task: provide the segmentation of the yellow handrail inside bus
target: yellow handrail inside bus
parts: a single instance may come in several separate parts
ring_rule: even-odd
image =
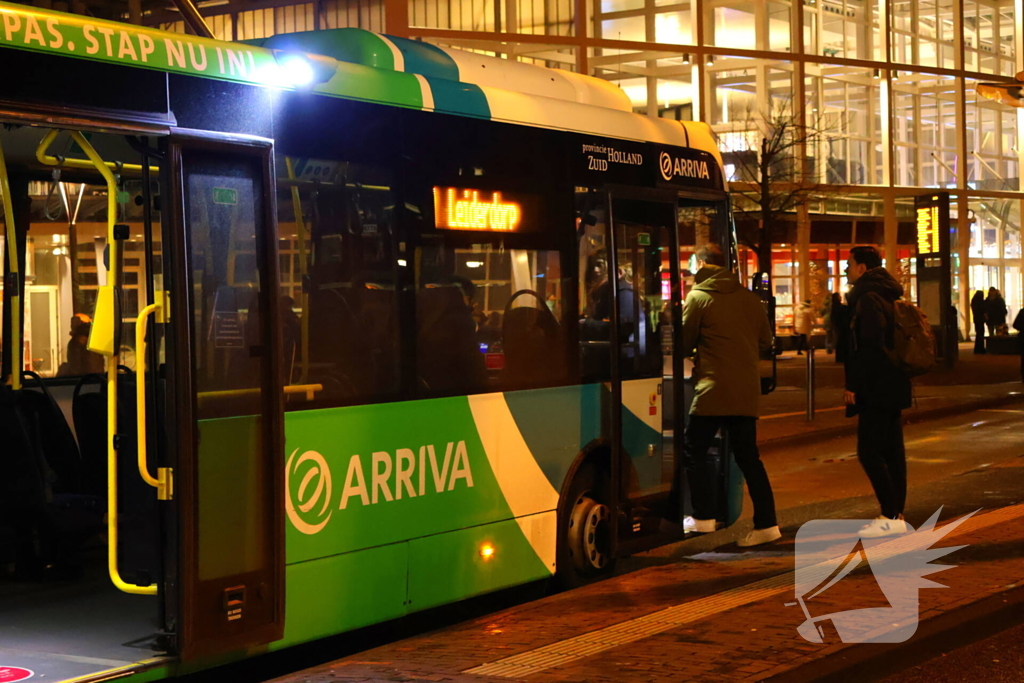
[[[110,343],[112,354],[107,354],[107,409],[108,531],[108,573],[115,587],[126,593],[146,595],[158,595],[158,585],[140,586],[129,584],[120,577],[118,565],[117,453],[115,439],[117,432],[117,384],[120,355],[117,345]],[[107,284],[102,286],[112,295],[118,279],[119,268],[118,253],[114,232],[117,216],[117,187],[116,180],[111,170],[81,133],[71,130],[71,135],[87,155],[93,166],[105,179],[108,189],[108,231],[109,265],[107,273]],[[88,345],[89,350],[95,350],[93,336],[104,325],[95,315]],[[112,340],[114,327],[119,322],[112,315],[108,318]],[[55,137],[54,130],[46,135]],[[103,341],[103,332],[97,341]]]
[[[304,217],[302,209],[300,192],[297,184],[292,184],[291,191],[297,229],[297,245],[299,253],[300,291],[300,307],[302,311],[301,326],[301,363],[300,382],[308,381],[309,365],[309,303],[305,280],[307,267],[306,248],[306,230]],[[289,180],[295,180],[294,161],[286,155],[285,159]],[[289,376],[289,381],[293,378]]]
[[[6,235],[6,251],[8,255],[10,272],[17,284],[10,298],[11,306],[11,337],[9,347],[11,351],[11,376],[10,380],[12,388],[16,390],[21,388],[22,361],[20,290],[20,275],[19,270],[17,236],[9,181],[3,148],[0,144],[0,198],[3,206]]]
[[[197,393],[197,399],[201,402],[208,399],[229,398],[241,397],[258,393],[262,390],[257,387],[250,388],[201,392]],[[323,384],[301,384],[297,385],[287,385],[282,388],[285,395],[298,394],[305,394],[306,400],[310,401],[314,399],[314,394],[323,390]]]
[[[161,304],[155,303],[147,306],[140,312],[136,321],[136,384],[137,416],[137,452],[139,473],[146,483],[157,489],[157,499],[162,500],[171,500],[173,496],[173,469],[166,467],[157,467],[158,476],[154,478],[149,474],[147,462],[146,413],[145,372],[146,352],[146,321],[149,315],[161,309]]]
[[[49,166],[91,170],[97,168],[91,160],[72,159],[54,156],[46,154],[48,148],[62,131],[57,129],[50,129],[44,136],[36,150],[36,159],[41,163]],[[107,168],[121,172],[125,171],[135,173],[142,173],[142,165],[100,161]],[[72,132],[73,137],[81,133]],[[157,168],[151,166],[151,171]]]

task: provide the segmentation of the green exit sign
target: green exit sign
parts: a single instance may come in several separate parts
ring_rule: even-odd
[[[238,203],[237,198],[237,190],[229,188],[213,188],[213,203],[227,205],[235,205]]]

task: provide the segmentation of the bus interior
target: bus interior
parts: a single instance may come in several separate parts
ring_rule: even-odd
[[[0,390],[0,438],[5,445],[0,461],[0,645],[5,665],[22,667],[53,680],[71,678],[151,659],[162,654],[163,612],[155,587],[162,577],[161,521],[154,489],[141,478],[136,459],[136,320],[162,288],[160,217],[155,167],[143,172],[145,141],[99,132],[74,133],[34,126],[5,124],[0,132],[0,173],[5,186],[4,235],[0,242],[4,268],[2,352],[5,385]],[[108,420],[106,358],[88,348],[100,288],[116,278],[120,283],[114,339],[119,353],[116,386],[120,395],[114,420]],[[164,365],[160,324],[149,329],[149,363],[160,377]],[[117,424],[117,471],[109,473],[108,428]],[[113,560],[125,585],[145,594],[132,594],[116,588],[107,570]],[[116,525],[108,527],[111,482],[116,483]],[[151,429],[151,440],[164,437]]]

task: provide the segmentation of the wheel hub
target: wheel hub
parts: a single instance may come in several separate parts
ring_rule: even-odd
[[[610,536],[609,532],[610,512],[608,506],[598,502],[583,494],[577,501],[570,519],[568,533],[569,547],[574,566],[580,571],[587,573],[597,572],[606,566],[610,559]]]

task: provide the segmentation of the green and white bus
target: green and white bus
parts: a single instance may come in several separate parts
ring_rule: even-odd
[[[622,91],[602,80],[350,29],[286,35],[241,45],[0,3],[0,173],[3,214],[3,386],[0,397],[0,670],[47,680],[155,680],[360,628],[500,589],[551,577],[569,587],[607,575],[617,558],[685,537],[680,522],[688,504],[675,436],[682,433],[688,401],[683,358],[673,352],[696,245],[714,241],[736,254],[720,157],[707,125],[636,116]],[[729,457],[719,455],[719,521],[731,525],[741,513],[741,480]]]

